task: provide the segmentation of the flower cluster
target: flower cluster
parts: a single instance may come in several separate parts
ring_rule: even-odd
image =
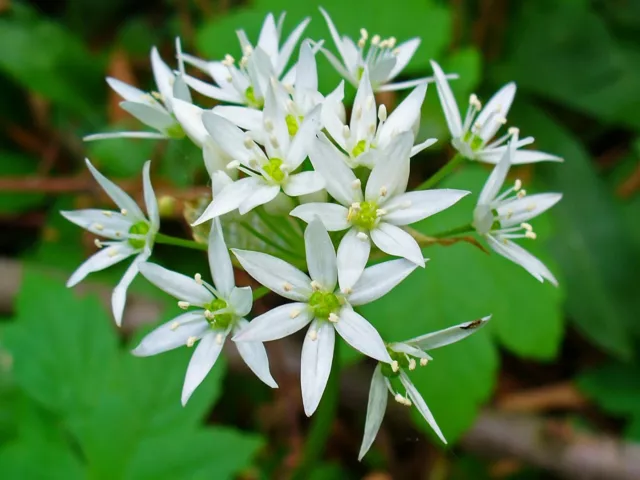
[[[250,369],[268,386],[277,388],[263,343],[283,338],[307,327],[301,357],[301,390],[305,414],[312,415],[319,405],[331,371],[337,334],[351,346],[377,362],[372,379],[361,457],[369,450],[380,427],[387,404],[387,390],[400,405],[414,405],[443,442],[444,438],[425,402],[409,378],[410,371],[429,362],[429,351],[463,339],[487,323],[489,316],[402,342],[386,342],[357,308],[383,297],[415,270],[426,266],[419,234],[409,226],[450,207],[472,192],[452,189],[408,189],[412,157],[437,141],[417,138],[421,109],[430,81],[435,83],[458,158],[496,164],[479,196],[468,230],[484,238],[493,251],[520,265],[538,279],[557,283],[550,270],[513,240],[537,238],[529,221],[561,200],[561,194],[546,193],[527,196],[520,179],[502,192],[511,164],[562,160],[547,153],[523,149],[534,138],[520,138],[516,127],[494,140],[514,99],[516,85],[508,83],[483,106],[473,94],[463,121],[447,81],[457,78],[432,61],[434,76],[393,83],[417,51],[421,40],[414,38],[398,44],[394,37],[384,39],[361,28],[357,42],[338,33],[327,12],[321,9],[338,54],[330,53],[322,40],[302,39],[309,18],[304,21],[281,43],[284,17],[267,16],[255,44],[239,29],[240,61],[229,55],[219,61],[206,61],[183,52],[176,40],[177,69],[173,71],[153,48],[150,59],[158,91],[147,93],[109,77],[106,82],[124,99],[120,106],[155,131],[92,134],[84,140],[124,137],[175,139],[189,138],[202,149],[205,166],[211,177],[213,197],[192,225],[211,225],[207,246],[211,283],[197,273],[190,277],[148,262],[155,242],[187,246],[190,241],[161,235],[158,207],[150,180],[149,161],[143,171],[146,216],[127,193],[99,173],[87,159],[89,171],[118,207],[119,211],[86,210],[62,212],[67,219],[105,239],[94,241],[100,250],[77,269],[67,284],[72,287],[88,275],[135,255],[135,259],[113,293],[113,312],[117,325],[121,324],[127,288],[137,273],[178,300],[177,306],[185,312],[148,334],[132,353],[138,356],[153,355],[186,345],[196,346],[187,370],[182,397],[184,405],[218,359],[225,343],[233,343]],[[275,203],[285,206],[287,220],[298,227],[306,258],[296,265],[265,252],[227,247],[223,226],[226,218],[262,211]],[[249,286],[236,287],[232,259],[259,283],[289,301],[249,321],[254,293]],[[350,114],[346,115],[344,80],[330,93],[319,92],[315,55],[320,51],[356,91]],[[376,92],[413,88],[388,115],[388,106],[376,100]],[[190,89],[223,103],[205,110],[194,104]],[[186,72],[185,63],[211,77],[207,82]],[[394,257],[371,265],[372,258]],[[285,234],[273,228],[271,235]]]

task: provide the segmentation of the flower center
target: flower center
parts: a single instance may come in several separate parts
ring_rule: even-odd
[[[327,320],[331,313],[335,313],[341,306],[339,299],[335,294],[329,292],[315,291],[311,296],[308,303],[315,317]]]
[[[298,131],[299,127],[299,123],[303,122],[304,116],[299,116],[296,118],[293,114],[288,114],[285,118],[286,125],[290,136],[295,136]]]
[[[132,235],[145,235],[149,232],[150,228],[149,224],[145,221],[139,221],[131,226],[128,233]],[[128,241],[130,245],[137,249],[143,248],[146,243],[146,239],[130,238],[129,237]]]
[[[176,122],[165,130],[166,135],[173,139],[181,139],[185,137],[185,133],[180,123]]]
[[[220,328],[224,329],[228,328],[234,319],[234,315],[230,313],[226,313],[214,314],[215,311],[223,309],[228,306],[227,302],[223,299],[217,298],[211,302],[202,306],[207,310],[213,314],[205,316],[205,317],[212,328]]]
[[[378,215],[378,205],[374,202],[361,202],[359,203],[353,203],[349,209],[347,219],[351,224],[367,230],[371,230],[376,226]]]
[[[247,100],[249,105],[255,108],[261,109],[264,105],[264,101],[265,100],[256,98],[255,93],[253,86],[249,86],[246,90],[245,92],[245,96]]]
[[[265,172],[277,183],[281,183],[285,178],[285,174],[282,170],[281,165],[282,167],[283,161],[279,158],[271,158],[267,164],[262,167]]]
[[[366,149],[367,145],[366,140],[361,140],[356,143],[356,144],[352,150],[351,155],[355,158],[364,153]]]
[[[463,141],[468,144],[473,151],[478,151],[483,145],[484,141],[481,137],[471,131],[467,131],[463,137]]]

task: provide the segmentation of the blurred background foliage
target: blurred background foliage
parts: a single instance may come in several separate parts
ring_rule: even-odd
[[[106,74],[147,89],[152,85],[148,55],[154,44],[172,64],[174,36],[181,36],[185,51],[213,59],[240,52],[234,30],[242,27],[255,39],[265,14],[287,11],[285,33],[306,16],[314,18],[305,34],[333,46],[315,3],[286,0],[41,1],[25,2],[0,0],[0,220],[1,235],[0,330],[0,478],[128,479],[223,478],[285,478],[309,457],[315,460],[307,478],[359,478],[372,471],[384,478],[550,478],[519,459],[476,460],[473,441],[464,441],[483,408],[561,422],[565,442],[609,434],[622,442],[640,441],[640,282],[640,42],[640,0],[537,0],[528,2],[409,0],[400,2],[327,0],[322,3],[342,33],[356,37],[360,27],[401,40],[418,35],[423,41],[404,76],[428,75],[431,57],[461,76],[451,86],[462,105],[473,91],[484,100],[504,82],[515,80],[519,90],[508,122],[536,138],[535,148],[563,156],[565,164],[523,166],[517,173],[531,191],[563,191],[563,201],[535,225],[540,239],[532,248],[560,278],[561,288],[540,284],[515,265],[465,243],[427,248],[428,268],[414,274],[391,294],[363,310],[386,340],[399,340],[493,313],[491,325],[472,338],[436,352],[434,362],[413,376],[452,447],[446,450],[427,441],[431,433],[420,418],[412,425],[403,409],[387,416],[380,439],[361,465],[355,461],[363,425],[370,368],[345,349],[342,394],[324,454],[306,455],[303,447],[309,424],[300,410],[296,368],[287,363],[299,350],[273,347],[275,375],[282,387],[272,394],[230,359],[228,367],[220,361],[186,408],[180,406],[179,393],[189,353],[185,349],[150,359],[133,358],[127,351],[145,328],[175,314],[175,306],[142,280],[135,281],[130,294],[136,297],[124,333],[116,331],[101,298],[123,271],[117,267],[93,276],[81,293],[64,288],[65,277],[92,251],[92,239],[61,220],[58,210],[106,204],[82,166],[85,155],[138,196],[142,162],[151,157],[156,191],[165,198],[163,232],[189,236],[181,210],[209,190],[200,151],[186,140],[163,142],[124,139],[82,144],[85,134],[142,127],[118,109],[118,100],[103,81]],[[413,162],[416,185],[452,157],[446,127],[433,87],[429,87],[419,137],[435,136],[441,140]],[[426,235],[467,222],[476,198],[467,198],[455,207],[420,224]],[[188,274],[205,269],[202,255],[159,247],[154,254],[160,263]],[[479,192],[489,169],[471,164],[447,179],[446,185]],[[321,91],[334,89],[339,78],[323,57],[318,55]],[[402,97],[386,94],[380,99],[393,107]],[[562,466],[541,464],[562,475]]]

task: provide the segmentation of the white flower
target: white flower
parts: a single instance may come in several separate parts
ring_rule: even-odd
[[[507,123],[506,117],[513,101],[517,86],[512,82],[505,85],[488,101],[484,108],[474,93],[470,96],[468,109],[463,122],[454,96],[442,70],[436,62],[430,61],[435,74],[437,90],[447,123],[452,136],[452,145],[466,158],[494,164],[498,162],[506,150],[506,144],[517,129],[510,128],[506,134],[496,140],[492,140],[502,125]],[[529,150],[518,150],[510,162],[514,164],[521,164],[545,161],[562,161],[561,158],[544,152]],[[526,137],[517,143],[516,148],[528,145],[534,142],[534,137]]]
[[[389,83],[400,74],[410,61],[420,44],[420,38],[413,38],[396,46],[396,38],[381,39],[378,34],[371,36],[370,47],[365,49],[370,36],[363,27],[360,31],[360,38],[357,43],[347,36],[340,36],[328,13],[324,9],[319,8],[325,19],[333,40],[341,58],[339,59],[326,49],[322,48],[322,52],[337,71],[348,81],[357,88],[365,70],[368,69],[373,90],[377,92],[396,90],[413,87],[423,83],[433,81],[433,76],[399,83]],[[457,75],[452,75],[448,78],[457,78]]]
[[[339,110],[335,106],[335,101],[342,102],[344,89],[336,90],[334,102],[323,105],[322,116],[322,123],[333,139],[347,155],[343,159],[353,168],[360,166],[372,168],[379,150],[387,147],[395,136],[401,133],[417,129],[420,117],[420,111],[426,94],[427,86],[424,82],[420,85],[398,105],[388,117],[386,107],[382,104],[377,108],[367,69],[365,68],[356,94],[349,126],[339,116]],[[411,149],[411,156],[415,155],[424,149],[436,142],[436,139],[429,139]]]
[[[341,270],[341,283],[352,284],[358,279],[368,260],[372,241],[380,250],[390,255],[403,257],[420,266],[425,265],[420,247],[414,238],[400,227],[414,223],[449,207],[470,192],[460,190],[446,189],[418,191],[405,193],[409,176],[410,161],[409,157],[413,138],[412,133],[406,132],[396,136],[381,155],[369,176],[364,193],[360,181],[345,163],[336,148],[326,140],[316,139],[309,153],[314,169],[324,177],[327,191],[340,204],[326,203],[308,203],[295,208],[290,214],[310,223],[317,215],[329,231],[349,230],[343,238],[338,249],[338,261],[346,264],[348,258],[350,268]]]
[[[293,173],[302,163],[306,157],[309,146],[319,128],[319,106],[308,115],[292,137],[283,113],[270,87],[267,97],[264,112],[264,127],[269,136],[265,146],[266,155],[249,135],[224,118],[210,112],[203,114],[204,125],[213,139],[234,161],[229,164],[227,168],[240,170],[249,175],[231,184],[214,197],[211,203],[193,225],[197,225],[236,209],[243,215],[256,207],[267,203],[274,199],[282,189],[288,196],[298,196],[315,192],[324,187],[324,181],[318,173],[309,171],[297,173]]]
[[[191,96],[187,86],[182,78],[184,73],[182,62],[180,62],[180,74],[175,75],[161,58],[155,46],[151,52],[151,62],[154,76],[158,91],[148,93],[114,78],[107,77],[107,82],[124,100],[120,106],[143,123],[157,130],[157,132],[124,132],[95,134],[84,137],[85,141],[123,137],[138,138],[163,139],[169,138],[182,139],[185,133],[173,114],[173,99],[176,98],[191,103]],[[176,47],[178,51],[178,57],[180,60],[180,41],[176,38]]]
[[[145,263],[140,266],[140,270],[147,280],[179,300],[178,306],[187,312],[160,326],[143,338],[141,342],[132,352],[135,356],[149,356],[164,352],[185,345],[191,347],[199,340],[188,367],[182,393],[182,405],[186,404],[191,395],[204,379],[215,363],[221,352],[227,336],[231,333],[235,335],[243,331],[249,323],[244,317],[250,312],[252,304],[252,293],[250,287],[236,288],[231,260],[222,233],[221,224],[217,221],[213,224],[209,239],[208,252],[210,269],[214,285],[207,284],[198,273],[193,278],[173,272],[153,263]],[[278,387],[270,373],[266,350],[261,342],[246,342],[236,345],[241,356],[250,369],[265,383],[274,389]]]
[[[355,285],[342,283],[341,271],[351,268],[348,261],[337,259],[330,237],[320,221],[314,219],[305,230],[305,241],[307,264],[310,276],[282,260],[263,253],[240,250],[232,250],[242,266],[251,276],[271,290],[294,302],[276,308],[254,319],[248,328],[234,337],[234,341],[269,341],[283,338],[311,324],[303,344],[301,364],[301,383],[304,409],[308,417],[316,410],[326,385],[332,363],[336,330],[349,345],[365,354],[382,362],[390,362],[391,358],[379,334],[367,320],[354,311],[352,307],[367,304],[383,296],[403,280],[415,269],[416,265],[403,259],[384,262],[366,269]]]
[[[214,61],[208,62],[189,55],[182,55],[184,61],[207,73],[213,78],[215,85],[211,85],[191,76],[186,76],[185,81],[195,90],[208,97],[227,102],[246,105],[259,109],[263,107],[265,93],[269,80],[273,77],[280,79],[285,83],[291,83],[295,75],[295,67],[291,68],[287,73],[283,75],[284,70],[297,43],[310,20],[308,17],[297,26],[281,47],[280,40],[285,13],[280,16],[277,26],[273,14],[268,14],[263,24],[256,47],[251,44],[243,30],[237,32],[241,45],[243,56],[236,68],[234,58],[228,54],[223,61]]]
[[[474,213],[473,224],[479,234],[483,236],[494,251],[524,268],[537,279],[542,282],[545,278],[557,287],[557,280],[544,264],[540,260],[512,241],[514,239],[524,238],[535,239],[536,235],[528,221],[549,209],[561,199],[562,193],[546,193],[527,196],[520,180],[516,180],[514,185],[499,195],[511,164],[510,160],[516,156],[517,132],[516,132],[501,160],[494,168],[480,194]]]
[[[92,175],[108,195],[121,210],[117,212],[94,209],[60,212],[66,219],[97,235],[110,239],[104,242],[96,239],[95,244],[100,250],[84,262],[72,275],[67,283],[67,287],[72,287],[84,279],[88,274],[105,269],[133,255],[137,255],[114,290],[112,296],[112,309],[116,324],[120,326],[126,301],[126,291],[138,272],[139,265],[148,259],[152,252],[155,236],[159,229],[159,214],[157,202],[150,180],[150,161],[146,162],[143,169],[144,198],[148,217],[146,217],[134,200],[119,187],[97,171],[87,158],[86,163]]]
[[[358,459],[361,460],[368,451],[376,437],[382,422],[387,404],[387,390],[399,404],[407,406],[415,405],[420,413],[442,441],[447,443],[426,403],[407,375],[406,370],[413,371],[417,365],[424,366],[432,359],[425,351],[442,347],[460,341],[475,332],[487,323],[491,317],[487,316],[481,319],[465,323],[408,340],[404,342],[392,343],[388,346],[392,360],[391,364],[383,364],[379,363],[374,372],[371,383],[366,417],[364,434]],[[397,378],[406,392],[405,396],[397,392],[392,383]]]

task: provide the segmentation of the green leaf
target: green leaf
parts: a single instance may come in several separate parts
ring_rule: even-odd
[[[41,204],[44,199],[44,195],[36,193],[26,193],[11,192],[7,193],[0,193],[0,214],[14,214],[26,211]],[[37,165],[37,161],[28,156],[11,152],[0,152],[0,175],[5,176],[25,176],[36,173]]]
[[[0,451],[0,477],[4,479],[22,479],[37,480],[41,479],[70,480],[84,480],[86,476],[80,463],[74,456],[69,446],[64,444],[35,440],[30,442],[18,441],[5,445]]]
[[[622,358],[628,358],[633,354],[632,335],[640,333],[637,314],[640,309],[640,298],[637,294],[635,274],[640,268],[640,257],[637,246],[632,243],[629,235],[621,234],[626,230],[620,210],[593,166],[586,150],[564,127],[533,106],[519,103],[518,113],[515,117],[519,125],[523,130],[539,139],[538,148],[561,156],[567,160],[561,165],[546,165],[543,171],[546,189],[563,193],[563,200],[551,210],[557,234],[550,243],[550,250],[568,280],[566,284],[567,297],[566,307],[570,317],[580,331],[594,343],[608,352]]]

